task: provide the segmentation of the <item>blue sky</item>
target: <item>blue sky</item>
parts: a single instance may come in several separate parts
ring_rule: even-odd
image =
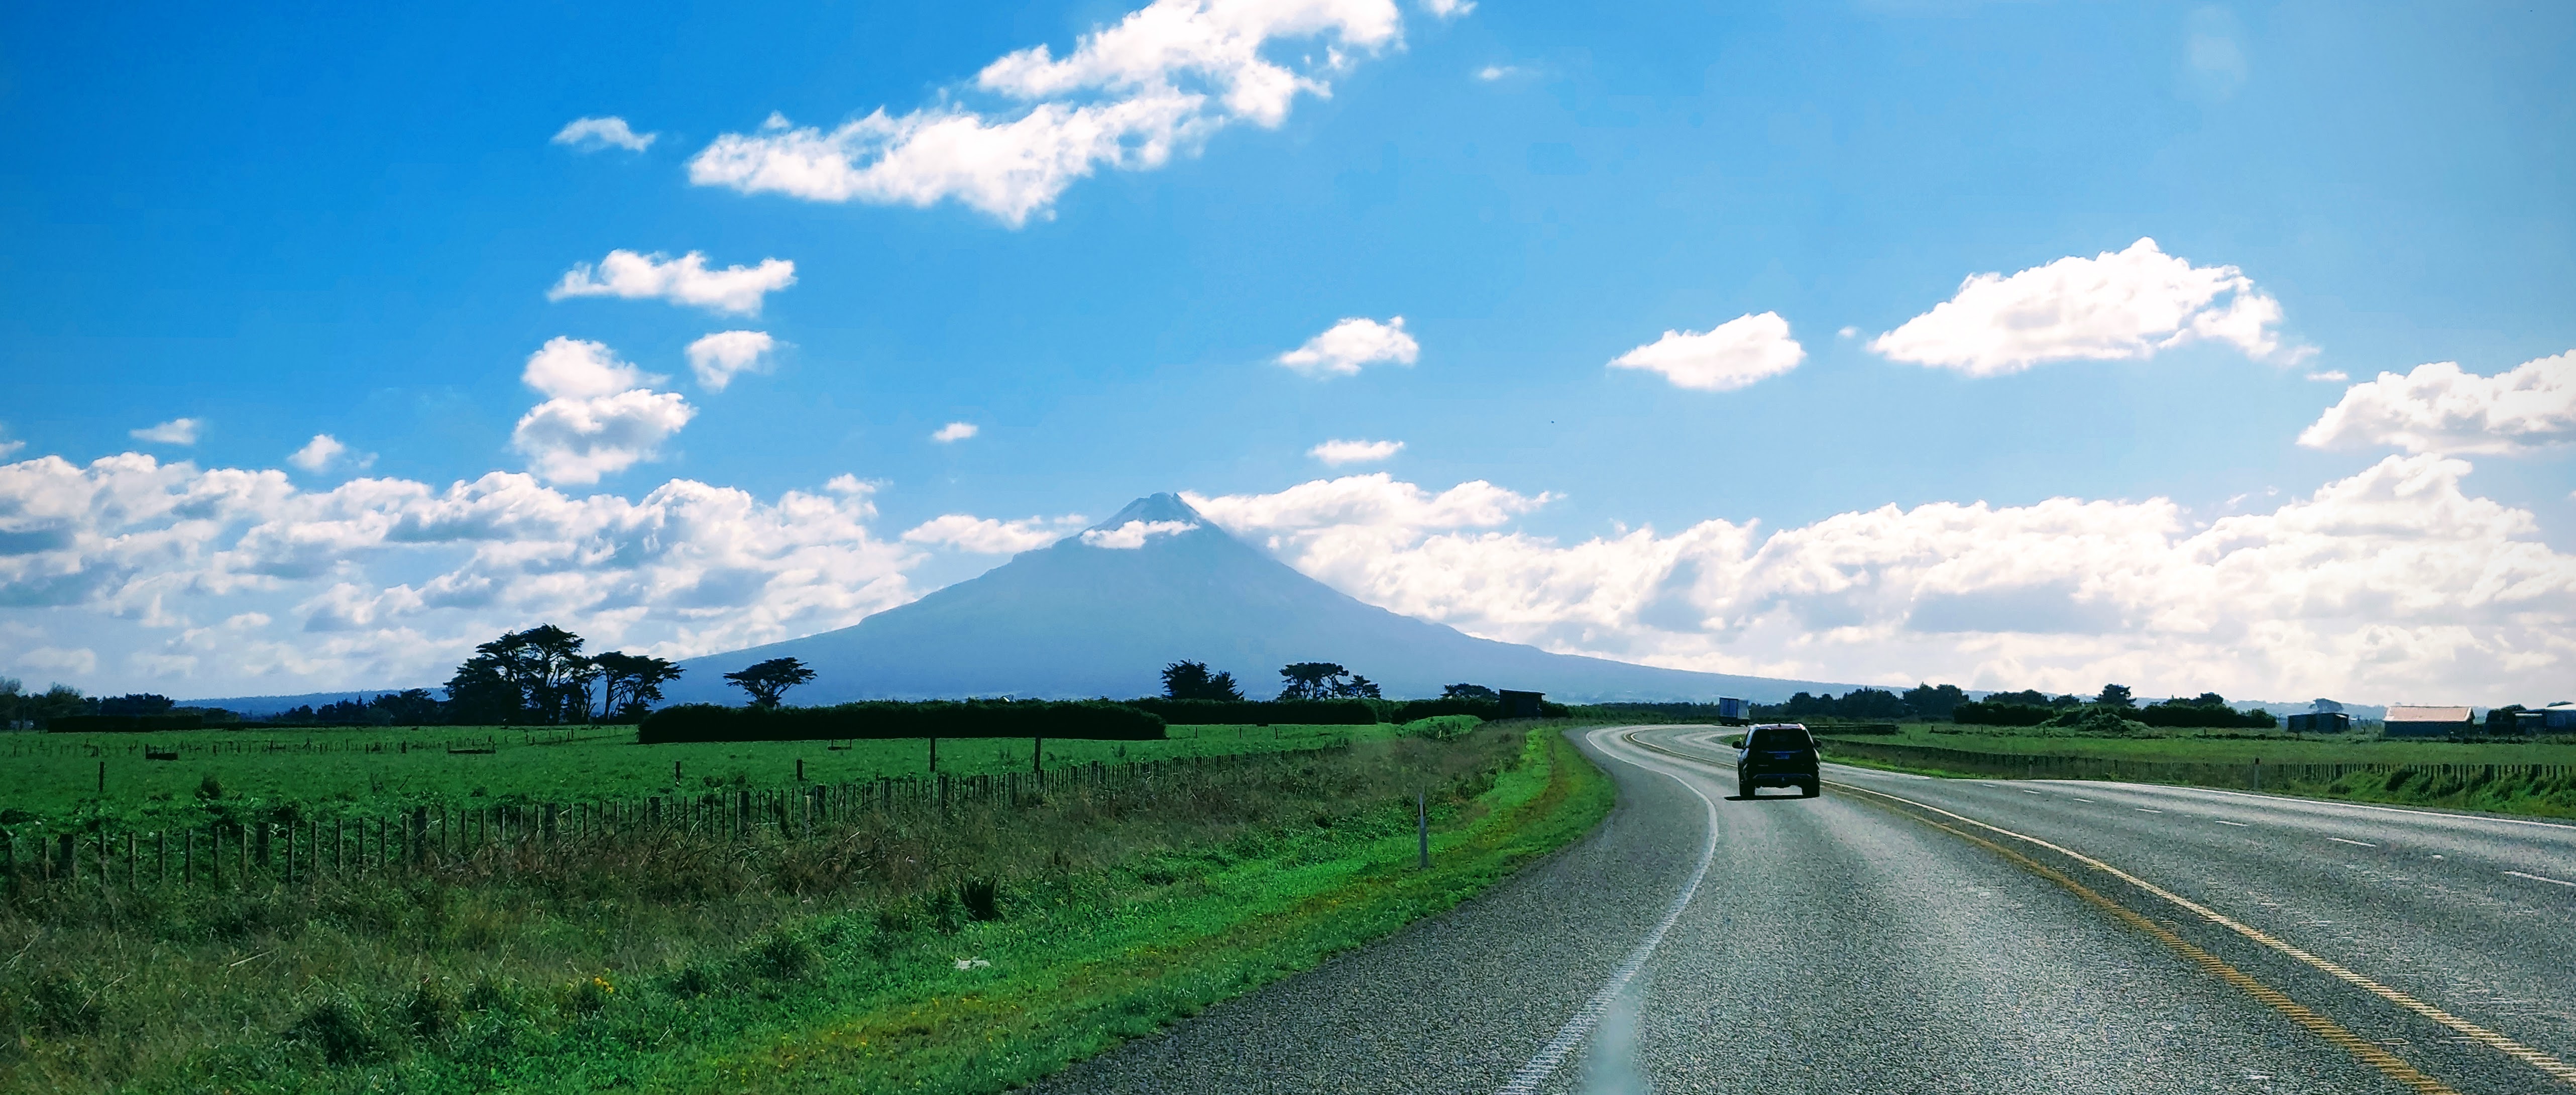
[[[778,560],[630,588],[544,593],[503,539],[339,541],[299,566],[230,566],[216,557],[312,518],[259,507],[150,560],[95,494],[76,514],[0,488],[0,532],[70,536],[0,594],[0,674],[177,693],[423,684],[494,626],[538,612],[675,654],[836,625],[993,565],[1002,555],[924,534],[942,516],[1095,518],[1159,489],[1219,500],[1207,510],[1365,599],[1483,634],[1705,669],[2070,689],[2109,672],[2168,689],[2504,702],[2576,665],[2560,623],[2576,624],[2568,363],[2536,366],[2538,411],[2415,441],[2391,424],[2439,402],[2422,387],[2348,394],[2381,372],[2457,361],[2470,382],[2576,349],[2576,10],[2534,6],[1156,4],[1179,27],[1279,20],[1233,70],[1182,67],[1149,75],[1200,93],[1252,57],[1309,82],[1261,110],[1202,105],[1164,160],[1102,164],[1021,197],[1023,221],[942,191],[927,203],[832,200],[692,178],[721,138],[765,141],[771,113],[824,132],[881,109],[1006,124],[1050,105],[1147,102],[1153,87],[1100,83],[1015,95],[977,77],[1042,43],[1062,63],[1135,4],[279,11],[20,4],[0,17],[0,355],[11,456],[83,467],[131,450],[190,473],[279,468],[295,492],[330,492],[355,479],[424,485],[544,469],[521,418],[550,398],[590,398],[628,389],[662,394],[650,454],[544,478],[564,498],[642,502],[669,480],[840,500],[874,546],[830,580],[867,596],[762,599]],[[1851,564],[1890,603],[1834,614],[1801,597],[1844,595],[1792,579],[1713,579],[1683,531],[1750,528],[1739,563],[1774,533],[1888,507],[2170,502],[2164,555],[2188,568],[2217,547],[2180,545],[2229,515],[2279,518],[2281,507],[2379,472],[2443,485],[2492,533],[2466,546],[2418,512],[2402,544],[2384,519],[2329,550],[2358,576],[2420,550],[2451,561],[2460,582],[2289,591],[2318,556],[2248,586],[2217,569],[2106,585],[2038,530],[2008,554],[2054,565],[1971,580],[1936,561]],[[2042,356],[1980,370],[1901,359],[1872,343],[1960,293],[1963,279],[2125,251],[2143,237],[2179,270],[2232,268],[2275,315],[2239,337],[2136,335],[2107,360]],[[548,288],[614,251],[795,267],[751,312]],[[1784,319],[1795,366],[1723,391],[1608,364],[1670,331],[1705,332],[1745,315]],[[1346,319],[1401,320],[1414,360],[1318,372],[1281,358]],[[550,339],[598,344],[632,369],[588,397],[533,389],[522,373]],[[2063,622],[1926,631],[1938,597],[2106,622],[2065,654]],[[724,330],[758,330],[774,345],[753,370],[711,391],[686,348]],[[308,652],[323,634],[339,654],[229,660],[195,633],[255,613],[235,630]],[[2259,586],[2286,631],[2250,640],[2208,618]],[[641,150],[556,143],[581,118],[615,118],[654,138]],[[1329,467],[1308,454],[1328,439],[1402,441],[1391,458]],[[2195,654],[2109,632],[2198,613]],[[1404,508],[1481,482],[1513,500],[1486,511]],[[318,433],[347,450],[313,471],[287,461]],[[2354,426],[2303,446],[2328,408],[2353,403]],[[2151,589],[2205,580],[2188,610]],[[188,444],[132,432],[188,418]]]

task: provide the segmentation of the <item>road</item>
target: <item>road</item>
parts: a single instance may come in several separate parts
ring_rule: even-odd
[[[1820,799],[1773,790],[1738,800],[1728,753],[1705,726],[1593,729],[1578,739],[1620,785],[1621,804],[1595,833],[1456,910],[1079,1065],[1038,1087],[1045,1092],[2576,1092],[2576,827],[2180,788],[2069,781],[1940,780],[1833,765]]]

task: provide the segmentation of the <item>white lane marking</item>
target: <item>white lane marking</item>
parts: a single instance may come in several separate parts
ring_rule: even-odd
[[[2095,800],[2073,796],[2068,796],[2077,801],[2089,803],[2094,803]]]
[[[1706,834],[1697,867],[1667,909],[1660,923],[1634,948],[1605,984],[1566,1022],[1554,1036],[1497,1091],[1497,1095],[1532,1095],[1562,1064],[1567,1056],[1578,1047],[1655,951],[1695,895],[1713,860],[1718,814],[1714,801],[1677,770],[1624,755],[1621,760],[1671,777],[1702,800],[1706,809]],[[1609,728],[1587,735],[1598,746],[1602,737],[1622,728]]]
[[[2133,809],[2139,812],[2162,813],[2166,811],[2151,808],[2137,807]]]
[[[2328,840],[2364,847],[2377,847],[2378,845],[2372,843],[2329,836]]]
[[[2251,827],[2246,823],[2228,821],[2221,819],[2214,819],[2218,824],[2239,827]]]
[[[2576,887],[2576,883],[2517,871],[2508,870],[2502,873],[2507,875],[2536,881],[2570,887]]]
[[[2024,792],[2036,795],[2043,793],[2041,792],[2025,788],[2018,788]]]

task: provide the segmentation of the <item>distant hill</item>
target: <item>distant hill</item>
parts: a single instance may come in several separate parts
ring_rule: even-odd
[[[682,662],[686,675],[667,691],[672,702],[742,700],[720,675],[768,658],[794,656],[818,671],[816,682],[790,692],[790,703],[821,704],[863,699],[984,696],[1125,698],[1160,693],[1159,668],[1186,658],[1229,672],[1257,699],[1277,693],[1279,666],[1298,661],[1334,661],[1379,683],[1389,698],[1432,696],[1454,681],[1541,692],[1565,702],[1712,700],[1722,695],[1775,703],[1801,690],[1842,692],[1856,686],[1663,669],[1476,638],[1450,628],[1367,605],[1289,567],[1214,525],[1173,494],[1137,499],[1108,522],[847,628]]]
[[[383,694],[401,692],[400,687],[358,691],[320,692],[294,695],[231,697],[177,700],[176,706],[218,708],[252,718],[264,717],[302,706],[317,707],[346,700],[365,702]],[[432,694],[444,698],[444,688],[432,687]]]

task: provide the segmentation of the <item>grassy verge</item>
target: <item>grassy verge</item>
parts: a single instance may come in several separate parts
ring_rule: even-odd
[[[2459,752],[2421,751],[2408,742],[2404,750],[2346,749],[2333,751],[2247,753],[2241,748],[2199,753],[2178,749],[2148,755],[2001,750],[1965,756],[1904,756],[1906,746],[1975,751],[1977,743],[1955,735],[1928,742],[1895,742],[1883,737],[1826,743],[1826,756],[1835,763],[1950,778],[2090,778],[2249,790],[2301,797],[2455,809],[2543,817],[2576,818],[2576,775],[2561,760],[2490,760],[2473,745],[2452,747]],[[2019,769],[2018,763],[2031,758],[2084,761],[2077,765],[2051,764],[2033,774]],[[2510,757],[2527,757],[2548,747],[2515,745],[2491,747]],[[1863,755],[1873,747],[1892,746],[1896,755]],[[2258,785],[2252,759],[2264,757]]]
[[[1898,734],[1853,737],[1857,741],[1995,753],[2197,763],[2263,763],[2462,764],[2576,764],[2576,740],[2559,739],[2517,742],[2388,739],[2357,735],[2290,735],[2285,732],[2176,730],[2160,736],[2112,737],[2071,734],[2046,735],[2018,729],[1961,726],[1945,723],[1901,724]]]
[[[1406,734],[1307,757],[1248,756],[1191,770],[1190,779],[955,819],[892,816],[797,840],[697,843],[681,833],[464,866],[446,874],[227,892],[131,894],[59,887],[10,894],[1,914],[0,1090],[513,1091],[994,1091],[1025,1081],[1443,909],[1588,829],[1610,805],[1608,782],[1552,730],[1490,726],[1449,740]],[[1413,870],[1412,790],[1431,794],[1434,868]]]

